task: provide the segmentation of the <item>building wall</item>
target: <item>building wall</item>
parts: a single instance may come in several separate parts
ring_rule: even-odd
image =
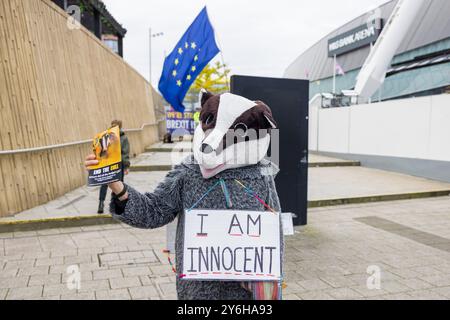
[[[311,126],[310,139],[310,147],[312,151],[336,155],[346,158],[346,156],[368,162],[376,160],[384,169],[397,168],[401,171],[424,176],[450,181],[450,125],[450,94],[400,100],[341,108],[324,109],[312,108],[310,118],[316,120],[316,125]],[[433,166],[433,162],[440,163],[439,169],[443,163],[448,165],[448,171],[433,172],[439,167]],[[424,173],[424,167],[428,167],[428,173]]]
[[[151,87],[145,79],[84,28],[72,29],[68,27],[66,13],[49,0],[0,0],[0,107],[1,111],[0,146],[2,151],[43,147],[92,139],[95,134],[107,128],[113,118],[123,119],[125,129],[131,129],[128,133],[131,144],[131,153],[135,155],[142,152],[144,148],[158,139],[158,126],[156,121]],[[86,175],[83,166],[84,157],[92,150],[89,142],[56,149],[0,156],[0,216],[6,216],[42,204],[86,183]]]

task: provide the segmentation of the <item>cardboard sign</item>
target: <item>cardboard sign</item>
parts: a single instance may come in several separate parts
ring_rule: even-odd
[[[192,210],[186,212],[185,218],[183,267],[184,279],[246,281],[277,281],[281,279],[280,224],[280,218],[279,213],[252,211],[218,210]]]
[[[120,132],[119,127],[114,127],[101,133],[97,134],[93,141],[93,151],[99,161],[98,165],[90,167],[88,171],[88,186],[97,186],[111,183],[121,179],[122,171],[121,146],[120,139]]]

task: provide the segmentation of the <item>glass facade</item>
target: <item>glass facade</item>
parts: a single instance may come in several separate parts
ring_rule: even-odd
[[[372,97],[372,101],[393,99],[401,97],[411,96],[417,94],[423,95],[426,91],[436,92],[436,89],[443,88],[450,86],[450,62],[427,66],[397,73],[387,77],[381,89]],[[414,59],[415,57],[427,55],[448,50],[450,50],[450,38],[437,43],[431,44],[424,47],[413,50],[394,57],[393,64],[405,63]],[[356,83],[356,77],[361,69],[357,69],[349,71],[344,75],[336,75],[336,88],[337,94],[343,90],[353,89]],[[333,88],[333,77],[310,82],[310,98],[319,93],[332,92]]]

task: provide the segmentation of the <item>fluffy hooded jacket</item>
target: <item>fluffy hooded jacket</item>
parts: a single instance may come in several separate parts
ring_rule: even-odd
[[[220,173],[211,179],[203,179],[199,166],[192,156],[187,158],[168,173],[164,181],[158,185],[154,192],[142,194],[128,186],[129,198],[123,202],[113,198],[110,209],[114,218],[133,227],[151,229],[163,227],[178,217],[175,248],[176,248],[177,291],[179,300],[252,300],[252,294],[241,286],[241,282],[185,280],[179,278],[182,269],[183,259],[184,221],[185,215],[184,210],[190,209],[220,178],[224,179],[232,200],[233,205],[231,209],[240,210],[265,211],[264,206],[254,198],[248,195],[233,179],[237,179],[251,189],[271,207],[280,213],[280,205],[274,182],[274,175],[278,172],[278,168],[271,162],[264,160],[256,165],[235,169],[230,169]],[[225,198],[221,187],[217,187],[197,205],[196,209],[227,209]],[[280,230],[281,238],[281,249],[282,257],[284,247],[282,230]]]

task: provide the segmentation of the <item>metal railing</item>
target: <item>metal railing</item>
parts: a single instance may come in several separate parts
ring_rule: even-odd
[[[24,149],[6,150],[0,150],[0,156],[5,155],[10,155],[28,153],[39,152],[63,148],[71,146],[80,145],[90,143],[92,143],[92,138],[87,140],[83,140],[72,142],[52,145],[39,147],[29,148]],[[155,123],[147,123],[142,125],[141,128],[135,129],[124,129],[124,132],[138,132],[143,131],[145,127],[150,126],[158,125],[163,120],[159,120]]]

